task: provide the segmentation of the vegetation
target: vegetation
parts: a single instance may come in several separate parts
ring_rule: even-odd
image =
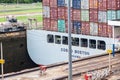
[[[0,22],[2,22],[6,21],[6,18],[4,17],[8,16],[12,16],[10,15],[14,16],[19,20],[26,22],[28,21],[28,18],[36,18],[38,22],[42,22],[42,4],[40,3],[34,3],[30,4],[18,4],[20,5],[14,4],[7,4],[6,6],[2,5],[0,5]]]
[[[26,22],[28,22],[28,18],[33,18],[37,19],[38,22],[42,22],[42,18],[43,19],[41,15],[35,15],[31,16],[17,16],[16,18],[21,21]],[[6,20],[5,16],[4,18],[3,16],[1,19],[0,17],[0,22],[5,22]]]
[[[0,0],[0,3],[29,3],[38,2],[42,2],[42,0]]]

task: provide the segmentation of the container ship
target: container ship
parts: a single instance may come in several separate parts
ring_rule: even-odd
[[[71,26],[71,31],[72,55],[72,59],[75,60],[81,58],[83,58],[97,55],[106,54],[106,53],[108,49],[112,49],[113,44],[115,44],[115,47],[116,51],[119,47],[120,39],[120,27],[118,26],[114,26],[108,25],[108,21],[110,20],[120,19],[120,0],[71,0],[70,10]],[[26,35],[27,33],[27,47],[28,53],[33,61],[37,64],[40,65],[48,65],[60,62],[63,62],[68,60],[68,6],[68,0],[43,0],[43,25],[42,29],[35,28],[35,26],[30,26],[27,30]]]
[[[37,66],[30,58],[27,51],[26,46],[26,29],[25,27],[27,26],[23,25],[18,25],[20,21],[18,21],[15,19],[10,19],[5,22],[3,23],[0,23],[0,42],[2,42],[3,46],[3,59],[5,60],[4,67],[4,73],[8,73],[20,71],[25,69],[32,68]],[[1,68],[0,70],[0,75],[1,73]],[[1,54],[0,57],[1,59]],[[0,51],[1,53],[1,49]]]

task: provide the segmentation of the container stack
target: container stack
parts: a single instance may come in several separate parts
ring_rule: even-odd
[[[112,37],[112,27],[110,26],[108,26],[107,21],[110,20],[116,19],[120,19],[120,0],[71,0],[71,26],[72,30],[71,32],[75,34],[91,35],[95,36],[108,37]],[[68,16],[67,5],[68,7],[67,1],[69,0],[43,0],[43,28],[44,30],[60,32],[68,32],[68,23],[67,18],[68,20]]]

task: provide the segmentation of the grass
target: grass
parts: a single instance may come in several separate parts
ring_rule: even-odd
[[[31,16],[20,16],[16,17],[17,19],[21,21],[26,22],[28,21],[28,18],[33,18],[37,19],[38,22],[42,22],[42,16],[40,15],[35,15]],[[5,17],[1,17],[3,18],[0,18],[0,22],[5,22],[6,21]]]
[[[0,4],[0,22],[4,22],[6,20],[4,16],[14,15],[17,19],[25,22],[28,21],[28,18],[36,18],[38,22],[42,22],[42,15],[31,15],[29,14],[36,13],[41,13],[42,11],[42,3],[34,3],[30,4],[17,4],[19,5],[15,4]],[[17,16],[16,15],[19,15],[17,14],[21,15],[21,14],[24,16]],[[25,15],[28,14],[30,15]]]
[[[15,10],[28,9],[41,8],[42,8],[42,3],[34,3],[30,4],[0,4],[0,10],[4,11],[7,10],[5,11],[11,10]]]
[[[13,15],[17,14],[21,14],[34,13],[38,13],[42,12],[42,11],[41,7],[40,9],[32,9],[26,10],[14,11],[4,12],[0,12],[0,16]]]

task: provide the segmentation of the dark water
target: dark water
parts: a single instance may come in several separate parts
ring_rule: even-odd
[[[4,69],[4,73],[14,72],[19,71],[25,69],[36,67],[37,65],[33,62],[32,61],[29,56],[27,50],[26,41],[26,37],[25,30],[24,32],[23,30],[21,35],[14,36],[0,37],[0,40],[3,44],[3,56],[5,60]],[[1,70],[0,68],[0,72],[1,74]]]

